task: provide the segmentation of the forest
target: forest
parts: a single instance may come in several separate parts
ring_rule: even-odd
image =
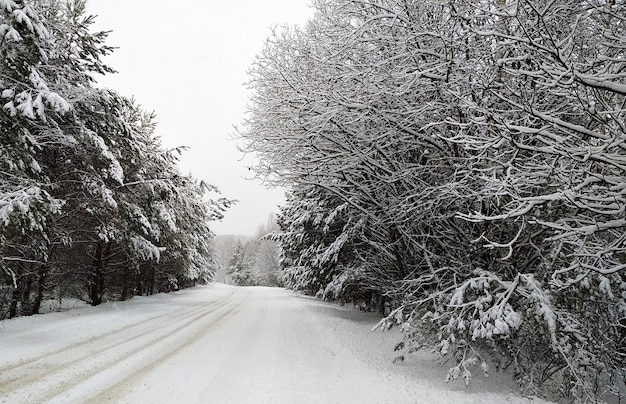
[[[276,27],[249,69],[250,107],[237,134],[243,151],[258,156],[255,174],[269,185],[287,189],[287,202],[276,215],[276,225],[232,249],[223,278],[241,285],[280,285],[328,300],[354,302],[383,314],[377,329],[401,328],[402,338],[396,346],[398,361],[421,349],[435,350],[451,366],[446,380],[471,383],[476,374],[511,371],[524,393],[569,401],[624,400],[626,385],[626,0],[313,0],[314,17],[302,26]],[[155,117],[131,98],[96,86],[95,76],[114,72],[101,60],[114,49],[106,44],[107,32],[91,32],[93,17],[85,14],[85,0],[0,0],[0,319],[39,313],[43,298],[68,296],[93,304],[183,288],[212,280],[220,265],[209,222],[220,219],[231,204],[215,187],[177,170],[181,149],[165,150],[155,132]]]
[[[401,327],[404,336],[397,346],[399,360],[418,349],[433,349],[451,364],[448,379],[470,383],[476,373],[510,370],[525,393],[581,402],[624,398],[626,362],[626,1],[612,0],[314,0],[315,16],[304,26],[276,27],[250,69],[251,103],[239,135],[243,150],[260,156],[255,173],[269,184],[288,188],[287,202],[276,216],[279,227],[270,237],[280,244],[283,275],[287,287],[331,300],[365,301],[388,312],[377,328]]]
[[[155,116],[145,111],[136,102],[113,91],[95,87],[95,76],[114,72],[101,61],[113,49],[105,44],[107,33],[89,31],[95,17],[85,15],[85,0],[0,0],[0,319],[39,313],[43,299],[69,297],[97,305],[106,300],[124,300],[132,296],[174,290],[211,280],[216,267],[209,222],[220,218],[232,202],[220,197],[217,189],[189,175],[181,175],[176,166],[181,149],[166,150],[155,133]]]
[[[240,286],[253,286],[284,287],[283,270],[280,264],[281,250],[279,244],[268,236],[279,229],[273,214],[268,217],[266,222],[258,225],[256,230],[252,236],[225,234],[217,235],[213,240],[212,245],[218,257],[218,265],[213,279],[217,282]]]

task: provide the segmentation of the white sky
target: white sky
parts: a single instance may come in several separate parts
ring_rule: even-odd
[[[286,24],[302,24],[314,14],[307,0],[88,0],[88,13],[99,16],[92,30],[112,30],[106,44],[120,48],[104,60],[119,73],[98,78],[99,85],[113,89],[126,96],[133,96],[144,109],[156,112],[158,124],[157,133],[162,139],[164,147],[187,146],[191,148],[181,156],[180,170],[219,187],[224,197],[240,200],[237,205],[228,210],[224,221],[212,223],[212,229],[218,234],[252,234],[284,200],[283,190],[267,189],[257,181],[247,180],[251,175],[241,153],[237,151],[236,142],[230,138],[234,131],[233,125],[241,125],[247,101],[246,72],[256,55],[262,48],[271,26]]]

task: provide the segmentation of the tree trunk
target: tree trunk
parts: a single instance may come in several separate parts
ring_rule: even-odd
[[[47,278],[48,273],[48,269],[47,265],[42,265],[39,270],[37,286],[37,294],[33,303],[31,314],[39,314],[40,309],[45,289],[45,285]]]
[[[123,270],[122,279],[122,283],[121,300],[124,301],[128,299],[130,282],[130,278],[131,278],[128,272],[128,270]]]
[[[89,296],[91,305],[96,306],[102,303],[102,299],[104,294],[105,288],[104,270],[105,266],[104,260],[105,254],[103,250],[103,244],[99,241],[96,246],[96,249],[92,266],[92,272],[90,281]]]
[[[13,318],[17,316],[17,310],[19,299],[20,293],[19,282],[18,284],[18,288],[14,289],[12,294],[11,301],[9,309],[9,319]]]
[[[144,292],[143,279],[143,275],[144,271],[140,265],[135,275],[135,294],[137,294],[141,296],[143,296]]]
[[[33,279],[33,275],[29,272],[26,278],[25,286],[22,292],[21,299],[21,304],[20,311],[22,315],[30,315],[32,311],[30,298],[32,287]]]
[[[32,284],[32,276],[28,275],[27,277],[22,276],[18,278],[17,283],[17,288],[14,289],[12,293],[11,302],[9,308],[9,318],[15,318],[18,314],[22,315],[26,313],[26,314],[30,314],[30,311],[28,310],[31,284]]]
[[[153,266],[149,264],[148,270],[148,274],[149,278],[148,283],[148,295],[153,295],[154,293],[155,285],[156,281],[155,280],[156,272]]]

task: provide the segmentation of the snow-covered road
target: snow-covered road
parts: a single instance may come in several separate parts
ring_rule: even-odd
[[[375,316],[296,295],[282,289],[262,288],[239,288],[222,285],[211,285],[166,295],[134,298],[130,301],[0,322],[0,403],[9,403],[362,403],[477,403],[530,402],[513,393],[506,379],[478,377],[468,390],[458,383],[446,385],[443,380],[447,368],[425,354],[415,356],[402,363],[393,363],[393,346],[398,334],[369,331],[376,322]]]

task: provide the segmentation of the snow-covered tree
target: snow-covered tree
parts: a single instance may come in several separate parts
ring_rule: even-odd
[[[283,286],[284,281],[279,262],[280,256],[280,249],[277,242],[271,239],[272,233],[278,229],[273,213],[269,218],[267,222],[259,225],[252,239],[245,244],[246,252],[250,257],[251,268],[257,280],[257,285],[262,286]]]
[[[239,284],[244,284],[248,286],[283,286],[283,275],[279,264],[280,250],[277,242],[271,239],[271,233],[277,229],[274,215],[270,215],[267,222],[259,225],[253,236],[241,235],[220,235],[215,238],[213,245],[219,257],[219,267],[218,281]]]
[[[326,289],[340,273],[342,269],[353,263],[354,257],[351,253],[351,244],[354,234],[347,236],[352,223],[344,218],[349,211],[346,205],[331,195],[324,198],[321,191],[312,187],[299,187],[288,194],[286,206],[282,208],[277,218],[280,229],[272,234],[272,238],[281,244],[281,264],[283,268],[286,285],[295,290],[303,291],[312,294],[323,293]],[[332,297],[341,297],[336,292]],[[344,237],[338,236],[344,233]]]
[[[517,272],[498,270],[499,294],[514,303],[511,307],[523,320],[519,336],[523,338],[539,329],[548,349],[544,351],[531,349],[516,356],[519,371],[529,385],[542,383],[530,379],[539,374],[550,374],[559,394],[571,394],[580,399],[593,399],[593,394],[617,394],[618,381],[624,377],[623,349],[626,312],[623,254],[624,210],[626,206],[621,190],[626,109],[626,62],[624,58],[625,4],[611,1],[541,3],[521,1],[513,3],[497,3],[480,12],[482,21],[473,23],[473,40],[492,44],[491,67],[483,69],[492,79],[489,86],[484,86],[482,97],[464,103],[482,122],[475,121],[455,141],[466,142],[471,133],[473,146],[487,151],[485,157],[496,163],[473,174],[476,183],[472,185],[489,204],[459,212],[462,219],[483,224],[490,229],[475,241],[502,254],[501,260]],[[479,17],[468,7],[464,14]],[[515,344],[503,344],[513,351]],[[483,323],[476,332],[483,333]]]
[[[88,285],[90,302],[98,305],[105,293],[120,293],[123,298],[129,297],[132,289],[144,293],[181,288],[190,283],[209,280],[216,265],[209,242],[213,236],[208,226],[209,221],[221,218],[222,211],[231,203],[225,199],[205,200],[209,193],[218,193],[215,188],[199,182],[192,177],[181,175],[176,167],[178,151],[162,150],[159,139],[154,136],[153,114],[147,114],[131,101],[109,91],[101,91],[101,115],[87,114],[83,131],[99,141],[86,143],[86,149],[76,153],[78,160],[71,164],[73,170],[65,173],[64,180],[73,184],[63,190],[73,189],[66,197],[68,207],[64,232],[71,232],[71,248],[83,251],[75,254],[90,257],[72,271],[79,281]]]
[[[209,199],[218,190],[187,175],[181,175],[176,168],[178,150],[164,150],[154,132],[154,116],[145,112],[135,102],[112,91],[94,88],[94,75],[113,71],[100,61],[112,49],[103,44],[107,34],[89,32],[94,17],[85,15],[85,2],[81,0],[62,0],[18,1],[0,1],[0,95],[2,99],[0,135],[0,244],[2,280],[12,291],[11,301],[0,316],[36,313],[43,297],[52,293],[67,294],[98,304],[107,296],[127,298],[133,293],[148,293],[182,287],[211,279],[215,256],[209,243],[212,236],[208,223],[219,218],[231,202],[223,198]]]
[[[401,322],[407,338],[400,344],[410,350],[431,346],[458,361],[448,378],[471,380],[471,364],[483,364],[491,353],[505,366],[512,362],[518,379],[530,392],[548,392],[583,400],[617,392],[626,359],[623,348],[625,334],[623,234],[622,150],[625,130],[624,4],[612,1],[541,2],[492,0],[446,2],[318,0],[314,19],[303,27],[277,30],[251,69],[252,104],[242,136],[246,150],[260,154],[259,176],[291,189],[291,196],[278,219],[282,230],[274,237],[282,243],[288,284],[315,293],[322,288],[336,296],[356,285],[358,291],[376,290],[391,299],[395,308],[385,324]],[[319,265],[345,258],[345,267]]]
[[[234,251],[230,259],[228,273],[235,284],[241,286],[252,286],[257,284],[257,280],[250,267],[250,263],[248,258],[246,255],[246,250],[241,241],[238,241]]]
[[[50,193],[51,185],[43,164],[43,157],[50,151],[70,145],[74,140],[62,131],[61,126],[65,116],[69,114],[71,109],[69,102],[55,89],[56,79],[49,66],[54,64],[52,36],[33,4],[26,2],[8,0],[0,2],[0,97],[1,101],[0,119],[0,249],[2,273],[13,287],[10,315],[16,315],[17,304],[30,289],[31,277],[47,259],[49,219],[59,211],[63,201],[52,197]]]

